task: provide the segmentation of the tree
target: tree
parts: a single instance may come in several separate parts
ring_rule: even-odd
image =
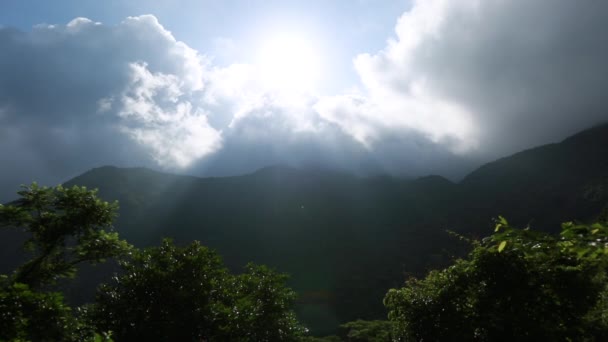
[[[76,266],[82,262],[100,262],[106,258],[121,255],[131,248],[125,241],[119,239],[117,233],[111,231],[117,205],[101,201],[96,196],[96,192],[77,187],[67,189],[60,186],[54,188],[40,187],[34,183],[17,193],[22,197],[7,206],[0,205],[0,228],[22,228],[28,236],[23,248],[32,254],[32,258],[19,267],[10,277],[5,275],[0,276],[0,340],[69,341],[108,340],[107,336],[97,335],[77,317],[69,306],[65,304],[62,293],[42,291],[42,287],[53,283],[58,279],[64,277],[73,277],[76,272]]]
[[[245,274],[234,276],[229,273],[216,253],[196,242],[184,247],[175,246],[171,240],[165,239],[160,246],[137,251],[128,259],[121,261],[122,274],[115,277],[111,283],[103,285],[98,292],[91,316],[100,331],[112,330],[117,341],[143,340],[178,341],[184,340],[233,341],[293,341],[303,332],[296,320],[291,308],[295,294],[284,286],[285,278],[264,267],[251,265]]]
[[[474,248],[466,258],[443,270],[430,272],[426,278],[409,280],[403,288],[390,290],[385,297],[385,304],[389,311],[389,319],[395,323],[397,339],[411,341],[438,341],[469,340],[484,341],[507,340],[518,341],[522,340],[601,341],[608,339],[608,279],[606,273],[608,265],[608,226],[597,223],[592,225],[563,224],[561,235],[555,236],[530,230],[512,228],[504,218],[497,220],[496,231],[492,236],[474,244]]]
[[[247,264],[245,273],[231,277],[224,307],[227,311],[229,325],[227,330],[230,341],[299,341],[306,331],[299,323],[293,310],[294,303],[297,296],[293,290],[285,286],[288,276],[280,274],[263,265]]]
[[[10,205],[4,206],[0,205],[0,227],[11,228],[21,228],[30,236],[24,245],[25,250],[32,253],[33,257],[15,271],[13,282],[26,284],[34,290],[44,285],[54,283],[58,278],[75,276],[76,266],[83,262],[101,262],[108,258],[129,252],[130,246],[125,240],[120,240],[117,233],[112,231],[112,223],[118,207],[117,203],[108,203],[97,198],[97,191],[76,186],[64,189],[61,185],[53,188],[41,187],[34,183],[29,186],[25,186],[18,193],[21,197]]]
[[[196,242],[184,248],[180,248],[174,245],[171,240],[165,239],[160,246],[134,251],[131,257],[119,262],[123,271],[120,276],[115,276],[112,283],[101,285],[96,297],[96,304],[92,310],[94,321],[101,330],[112,330],[117,341],[144,340],[195,340],[206,338],[219,329],[217,325],[221,310],[216,306],[226,290],[223,286],[227,272],[217,254]]]

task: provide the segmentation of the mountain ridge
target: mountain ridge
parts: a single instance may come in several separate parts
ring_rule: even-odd
[[[392,176],[385,174],[366,176],[362,176],[335,169],[315,167],[299,168],[284,164],[276,164],[263,167],[248,173],[228,176],[204,176],[176,174],[170,172],[154,170],[146,167],[119,167],[111,165],[105,165],[91,169],[67,181],[66,183],[73,183],[74,180],[93,172],[94,173],[110,170],[114,171],[119,170],[141,171],[170,176],[187,177],[199,179],[213,179],[234,178],[271,173],[284,173],[288,172],[295,173],[332,173],[362,179],[391,178],[415,181],[430,178],[434,178],[444,180],[454,184],[460,184],[472,182],[472,179],[487,169],[500,165],[505,161],[511,160],[515,158],[520,158],[546,150],[551,150],[561,147],[571,145],[576,145],[582,140],[592,140],[591,142],[587,141],[586,145],[597,144],[604,144],[608,145],[608,123],[603,123],[577,133],[566,138],[559,142],[546,144],[534,147],[517,152],[507,156],[498,158],[494,160],[483,164],[467,174],[459,182],[454,182],[443,176],[433,174],[410,178],[403,178],[396,176]]]

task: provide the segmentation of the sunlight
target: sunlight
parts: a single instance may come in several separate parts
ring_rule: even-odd
[[[265,38],[257,48],[256,59],[256,65],[260,68],[261,78],[265,85],[271,88],[282,90],[312,90],[320,78],[322,69],[320,54],[320,50],[305,36],[297,34],[281,34]]]

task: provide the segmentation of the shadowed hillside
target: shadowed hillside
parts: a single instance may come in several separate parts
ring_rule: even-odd
[[[520,225],[530,224],[534,228],[559,227],[560,222],[592,219],[608,202],[608,125],[604,124],[587,130],[568,138],[560,143],[547,145],[524,151],[485,165],[465,177],[460,185],[459,196],[464,204],[458,208],[464,211],[473,211],[484,215],[472,215],[465,221],[471,223],[470,227],[481,227],[488,218],[501,214]]]
[[[238,267],[249,261],[268,264],[292,275],[291,283],[301,294],[303,315],[330,327],[351,318],[372,318],[383,314],[381,299],[387,286],[399,286],[405,272],[418,274],[442,258],[437,247],[451,243],[443,231],[432,227],[445,227],[440,217],[433,214],[447,210],[454,184],[438,176],[409,181],[383,177],[370,179],[362,179],[340,173],[316,170],[298,170],[286,167],[269,167],[245,176],[221,178],[204,178],[182,177],[159,173],[144,169],[121,169],[113,167],[103,167],[91,171],[66,183],[99,188],[101,198],[119,200],[121,207],[117,227],[123,237],[139,246],[156,245],[162,236],[172,237],[179,242],[198,240],[220,252],[229,266]],[[429,254],[438,254],[429,259]]]

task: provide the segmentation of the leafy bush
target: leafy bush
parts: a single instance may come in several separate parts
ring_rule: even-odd
[[[474,248],[466,258],[443,270],[430,272],[424,280],[410,279],[402,289],[390,289],[385,298],[385,304],[389,311],[389,319],[395,323],[395,332],[399,340],[416,341],[441,341],[468,340],[485,341],[508,340],[603,341],[608,339],[608,295],[606,270],[608,265],[608,226],[598,223],[590,225],[563,224],[561,235],[555,236],[530,230],[512,228],[503,217],[497,221],[495,232],[492,236],[474,244]]]

